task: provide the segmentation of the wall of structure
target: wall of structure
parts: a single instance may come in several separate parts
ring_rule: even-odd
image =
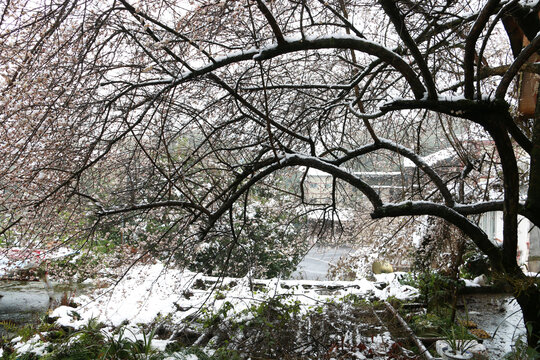
[[[531,271],[537,272],[540,271],[538,268],[538,261],[535,263],[531,263],[531,257],[536,256],[540,261],[540,230],[532,225],[530,221],[522,216],[518,216],[518,264],[525,266]],[[486,233],[493,243],[498,245],[502,245],[503,233],[503,214],[500,210],[496,212],[490,212],[481,216],[480,222],[480,226]],[[533,267],[538,270],[533,270]]]

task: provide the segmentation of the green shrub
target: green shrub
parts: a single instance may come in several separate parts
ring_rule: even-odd
[[[418,335],[427,336],[435,336],[441,334],[442,329],[450,326],[450,322],[449,318],[442,317],[435,314],[429,313],[424,314],[419,314],[415,315],[410,319],[410,323],[411,327]]]
[[[208,355],[204,350],[198,347],[185,347],[187,348],[180,349],[169,355],[168,356],[178,359],[185,359],[189,355],[195,355],[198,360],[240,360],[241,358],[238,352],[234,350],[221,347],[214,351],[212,355]]]
[[[413,286],[418,289],[420,296],[420,300],[426,304],[429,312],[436,312],[438,313],[445,310],[448,306],[447,302],[451,297],[456,286],[458,287],[463,286],[463,282],[459,280],[457,282],[452,278],[436,272],[420,272],[422,273],[410,274],[403,277],[400,281],[401,284]]]

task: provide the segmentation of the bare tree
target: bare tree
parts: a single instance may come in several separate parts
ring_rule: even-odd
[[[357,201],[369,201],[373,218],[425,215],[437,216],[460,228],[490,259],[496,272],[508,280],[532,330],[528,344],[537,347],[540,334],[540,292],[535,282],[526,277],[516,262],[518,213],[540,226],[540,121],[517,112],[519,93],[511,88],[522,72],[538,73],[538,66],[526,62],[540,49],[538,6],[535,1],[356,1],[334,0],[262,1],[137,1],[6,1],[0,10],[1,101],[0,127],[2,234],[7,241],[17,236],[44,242],[48,233],[66,240],[85,227],[93,228],[112,219],[161,219],[163,230],[143,240],[153,249],[186,252],[214,232],[230,231],[233,241],[243,229],[234,220],[244,218],[255,186],[286,193],[293,205],[306,205],[304,177],[292,171],[300,166],[321,170],[333,176],[330,212],[339,206],[338,191],[358,191]],[[416,165],[400,203],[383,196],[357,170],[402,170],[406,162]],[[452,143],[463,165],[461,175],[443,171],[422,157],[442,142]],[[504,211],[504,236],[502,248],[494,245],[473,219],[475,215],[494,210]],[[488,197],[491,186],[501,186],[501,199]]]

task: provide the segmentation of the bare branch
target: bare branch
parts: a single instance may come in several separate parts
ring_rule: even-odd
[[[390,18],[397,32],[413,56],[419,67],[427,88],[428,94],[428,98],[433,99],[437,98],[437,93],[434,81],[431,73],[423,56],[420,52],[416,43],[408,31],[402,15],[397,7],[395,2],[391,0],[379,0],[386,13]]]
[[[465,87],[464,94],[467,99],[473,99],[474,95],[474,57],[476,53],[476,48],[475,50],[476,43],[486,23],[488,22],[489,18],[494,12],[499,4],[500,0],[489,0],[482,10],[475,22],[466,39],[465,46],[464,65],[464,75]]]
[[[190,202],[169,200],[167,201],[157,202],[145,204],[140,204],[129,207],[118,209],[103,210],[103,211],[96,214],[101,217],[114,215],[131,212],[168,207],[177,208],[184,208],[197,210],[206,215],[210,217],[210,212],[203,207],[196,204]]]

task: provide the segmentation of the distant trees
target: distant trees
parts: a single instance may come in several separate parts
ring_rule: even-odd
[[[437,216],[460,228],[490,259],[495,271],[510,281],[530,329],[529,344],[537,346],[540,334],[540,292],[534,281],[526,277],[516,263],[518,213],[540,226],[540,123],[537,116],[518,113],[519,87],[513,88],[522,73],[538,73],[537,65],[526,63],[540,48],[538,4],[532,1],[342,1],[163,1],[38,1],[26,2],[8,1],[0,7],[1,110],[0,145],[1,234],[7,243],[23,239],[35,247],[39,241],[68,240],[84,228],[98,229],[101,224],[133,218],[140,224],[150,217],[164,227],[140,244],[171,255],[194,248],[225,228],[231,235],[242,231],[235,215],[248,210],[254,185],[289,194],[292,204],[304,204],[303,176],[291,177],[289,183],[274,182],[299,166],[315,168],[332,175],[334,195],[346,182],[370,201],[372,218],[425,215]],[[404,158],[416,165],[415,184],[400,203],[390,202],[351,169],[382,170],[403,168]],[[448,176],[423,160],[422,155],[442,141],[451,142],[463,165],[460,176]],[[504,210],[504,237],[502,247],[495,246],[470,217],[494,210]],[[496,151],[483,162],[463,144],[483,142]],[[501,198],[492,198],[489,188],[500,183]],[[332,214],[337,206],[335,201],[323,206]],[[518,168],[518,159],[528,165]]]

